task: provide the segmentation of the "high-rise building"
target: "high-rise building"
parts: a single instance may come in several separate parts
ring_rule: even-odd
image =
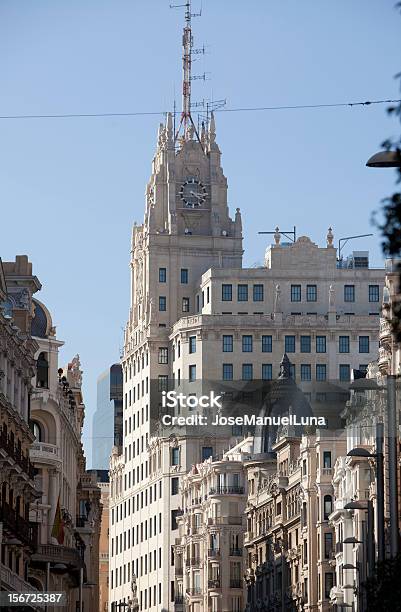
[[[113,446],[121,446],[122,442],[122,399],[123,389],[122,370],[120,364],[114,364],[102,373],[97,380],[97,397],[96,410],[93,417],[92,432],[93,436],[92,457],[92,464],[94,469],[109,469],[109,464],[111,452]]]
[[[173,611],[178,605],[191,612],[207,610],[222,612],[222,595],[214,584],[201,594],[190,586],[183,595],[183,603],[176,602],[173,546],[178,538],[178,525],[183,506],[175,487],[192,467],[211,455],[221,455],[248,432],[238,425],[218,432],[218,428],[199,427],[186,434],[184,430],[157,434],[151,426],[154,383],[161,389],[171,381],[186,388],[197,381],[221,381],[228,385],[234,381],[270,380],[277,375],[284,352],[291,358],[291,374],[312,402],[318,401],[324,410],[323,392],[315,398],[314,383],[334,380],[349,381],[352,368],[364,369],[377,354],[380,298],[384,279],[383,270],[370,269],[366,254],[338,262],[331,227],[322,248],[303,235],[290,244],[282,244],[279,229],[275,235],[275,243],[267,249],[264,265],[259,268],[242,268],[242,222],[239,208],[232,219],[228,207],[227,181],[222,169],[214,115],[198,134],[188,109],[188,38],[192,36],[188,22],[184,31],[184,103],[180,127],[175,133],[171,113],[160,126],[150,180],[147,185],[144,223],[133,227],[131,251],[131,302],[122,360],[123,376],[123,445],[114,447],[110,464],[110,604],[113,611],[120,604],[138,605],[140,610]],[[189,575],[185,584],[195,585],[195,575]],[[243,594],[243,584],[238,587],[238,596]]]

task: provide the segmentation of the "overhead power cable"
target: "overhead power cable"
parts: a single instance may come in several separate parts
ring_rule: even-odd
[[[222,113],[245,112],[254,112],[284,110],[320,109],[325,108],[354,107],[365,107],[373,105],[401,103],[401,99],[388,99],[384,100],[380,100],[348,102],[312,104],[291,105],[269,106],[252,107],[222,108],[218,109],[214,112]],[[92,118],[102,118],[148,116],[164,115],[169,111],[133,111],[131,112],[116,112],[94,113],[71,113],[49,114],[31,114],[9,115],[0,115],[0,120],[37,119]]]

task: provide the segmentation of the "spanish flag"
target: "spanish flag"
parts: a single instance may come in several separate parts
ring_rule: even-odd
[[[53,527],[52,529],[51,536],[57,539],[58,543],[62,545],[64,541],[64,525],[63,520],[61,515],[60,500],[60,495],[59,495],[55,514]]]

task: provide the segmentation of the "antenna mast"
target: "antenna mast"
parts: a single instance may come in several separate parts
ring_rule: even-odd
[[[182,127],[184,140],[191,140],[194,131],[200,143],[199,135],[191,115],[191,81],[200,78],[205,79],[205,74],[200,77],[192,77],[192,54],[202,52],[202,50],[193,50],[193,41],[191,21],[193,17],[201,16],[201,12],[195,13],[191,13],[191,0],[187,0],[186,4],[176,5],[170,5],[170,8],[185,8],[185,25],[183,31],[183,37],[182,41],[183,51],[183,75],[182,98],[182,109],[180,121],[175,137],[176,141]]]

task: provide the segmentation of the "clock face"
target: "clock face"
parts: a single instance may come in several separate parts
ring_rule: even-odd
[[[206,189],[198,179],[191,177],[186,180],[182,185],[179,194],[181,199],[186,207],[191,208],[197,208],[201,206],[205,202],[207,194]]]

